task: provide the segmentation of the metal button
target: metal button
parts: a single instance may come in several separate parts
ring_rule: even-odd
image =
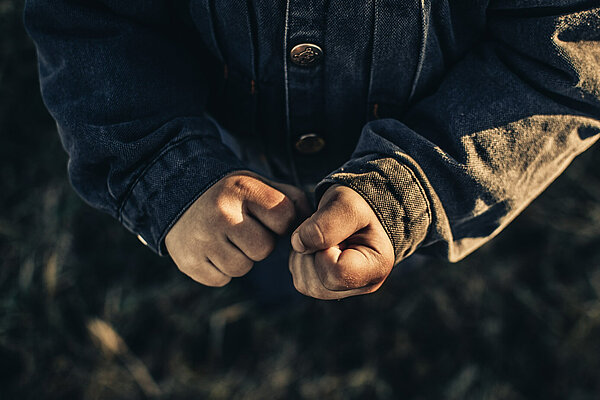
[[[318,63],[322,57],[323,53],[322,49],[318,46],[314,44],[306,43],[302,43],[304,44],[299,44],[293,47],[291,51],[291,61],[295,64],[301,66],[311,66]]]
[[[303,135],[296,141],[295,146],[296,150],[301,154],[308,155],[317,153],[322,150],[325,146],[325,140],[321,137],[312,133]]]

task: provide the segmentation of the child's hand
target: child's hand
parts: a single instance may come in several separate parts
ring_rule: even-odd
[[[303,294],[320,299],[337,299],[374,292],[379,288],[392,270],[394,263],[394,253],[392,244],[377,217],[367,202],[356,191],[344,186],[334,185],[326,191],[319,204],[318,210],[298,227],[292,236],[291,241],[294,250],[290,253],[289,266],[296,289]]]
[[[298,217],[304,217],[310,213],[307,199],[301,190],[293,186],[272,182],[248,171],[238,171],[223,178],[201,195],[174,225],[165,238],[165,243],[171,257],[181,271],[200,283],[210,286],[223,286],[230,282],[231,278],[245,275],[252,267],[255,262],[264,259],[274,250],[276,235],[282,235],[292,229]]]

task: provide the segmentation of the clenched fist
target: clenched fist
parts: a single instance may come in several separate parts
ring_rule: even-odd
[[[374,292],[380,287],[391,271],[394,265],[394,250],[390,240],[369,204],[354,190],[344,186],[334,185],[327,190],[320,201],[318,209],[314,214],[300,225],[292,235],[291,240],[293,250],[290,255],[289,266],[296,289],[303,294],[320,299],[337,299]]]
[[[220,180],[200,196],[176,223],[166,236],[165,243],[171,257],[180,270],[195,280],[207,286],[223,286],[230,282],[231,278],[245,275],[252,267],[255,262],[265,259],[275,247],[276,235],[282,235],[291,230],[298,217],[309,214],[308,201],[301,190],[293,186],[272,182],[251,172],[245,171],[236,171]]]

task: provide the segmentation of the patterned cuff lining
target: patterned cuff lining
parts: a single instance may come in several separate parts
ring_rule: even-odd
[[[414,252],[426,237],[431,223],[431,213],[427,198],[421,185],[412,171],[407,167],[392,158],[377,159],[372,155],[349,161],[339,170],[330,175],[319,184],[317,193],[322,194],[330,184],[341,184],[349,187],[358,192],[371,206],[381,222],[393,245],[397,263]]]

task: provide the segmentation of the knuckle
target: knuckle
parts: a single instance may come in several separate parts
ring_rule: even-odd
[[[232,212],[232,198],[225,196],[221,196],[216,199],[214,208],[217,218],[221,221],[225,220],[229,217]]]
[[[226,285],[231,281],[232,278],[219,272],[210,273],[209,271],[214,267],[209,266],[202,262],[197,263],[191,263],[180,266],[177,267],[185,274],[197,282],[209,287],[222,287]]]
[[[230,282],[232,278],[228,276],[222,275],[223,276],[213,278],[208,280],[207,281],[206,279],[204,284],[207,286],[214,287],[222,287],[226,285]]]
[[[181,272],[197,282],[209,287],[222,287],[226,285],[231,281],[231,277],[224,274],[217,270],[203,253],[187,250],[171,256],[173,261],[179,270]]]
[[[248,181],[250,180],[254,180],[254,178],[248,176],[248,175],[239,174],[235,174],[226,178],[228,186],[233,188],[240,189],[244,189],[248,187]]]
[[[262,181],[254,177],[245,175],[238,175],[232,178],[231,187],[233,193],[242,198],[248,197],[248,195],[254,192],[261,190],[262,186],[266,186]]]
[[[272,253],[275,248],[275,240],[270,234],[266,234],[256,240],[256,241],[252,248],[251,254],[249,255],[251,260],[256,262],[261,261],[265,259]]]
[[[325,237],[323,228],[320,223],[319,220],[311,217],[304,230],[303,229],[304,234],[301,238],[303,242],[314,248],[322,248],[325,244]]]
[[[226,221],[230,212],[230,208],[229,201],[225,197],[221,197],[216,200],[214,207],[214,215],[213,213],[214,222],[218,224],[222,224],[225,220]]]
[[[275,188],[266,184],[264,184],[259,188],[261,196],[261,200],[265,203],[266,206],[276,206],[280,204],[285,197],[285,195],[281,192]]]
[[[182,272],[189,275],[194,271],[195,267],[199,264],[200,260],[195,253],[188,252],[183,254],[176,255],[172,255],[172,258],[178,269]]]
[[[291,226],[294,222],[296,218],[296,214],[294,202],[288,197],[284,196],[280,201],[280,203],[276,206],[275,210],[277,213],[277,218],[278,224],[276,233],[281,234],[285,233]]]
[[[215,211],[219,214],[225,214],[228,212],[229,206],[228,204],[229,202],[226,196],[222,194],[215,199]]]
[[[228,271],[232,277],[240,277],[246,275],[252,268],[254,264],[251,259],[246,258],[244,258],[234,262],[232,267],[230,271]]]

